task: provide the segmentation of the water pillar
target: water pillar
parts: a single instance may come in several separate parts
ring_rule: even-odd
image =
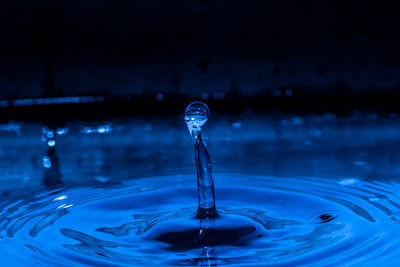
[[[197,173],[198,203],[198,208],[196,217],[201,219],[208,218],[215,218],[219,216],[215,205],[215,195],[210,156],[203,142],[201,134],[201,128],[208,120],[209,111],[208,106],[201,102],[192,102],[187,108],[185,112],[185,121],[194,143],[195,149],[195,157]]]

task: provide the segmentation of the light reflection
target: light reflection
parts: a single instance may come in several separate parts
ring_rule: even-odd
[[[66,195],[62,195],[62,196],[55,198],[54,201],[58,201],[63,200],[69,197]]]
[[[353,185],[357,183],[358,183],[359,180],[358,179],[350,178],[346,178],[348,179],[344,179],[339,182],[340,185]]]
[[[202,253],[199,258],[200,262],[200,266],[203,267],[217,266],[217,258],[214,247],[210,246],[204,245]],[[211,219],[207,218],[205,219],[201,219],[200,222],[199,236],[198,237],[200,242],[204,244],[206,244],[207,242],[208,236],[207,236],[209,232],[213,231],[215,227],[215,221],[212,217]]]
[[[47,143],[49,147],[54,147],[56,143],[54,139],[52,139],[47,142]]]
[[[43,167],[47,169],[51,168],[52,166],[50,159],[48,156],[44,156],[43,159]]]
[[[84,96],[80,97],[63,97],[43,98],[21,99],[12,100],[10,101],[5,101],[7,100],[0,101],[0,106],[24,106],[41,105],[62,104],[84,103],[89,103],[100,102],[104,101],[104,97]]]
[[[73,204],[67,204],[69,205],[65,204],[63,204],[59,206],[58,205],[57,209],[63,209],[61,208],[65,209],[69,208],[73,206]]]
[[[68,133],[69,129],[70,128],[58,128],[56,129],[57,135],[66,135]]]
[[[19,134],[21,133],[22,125],[21,123],[16,123],[12,121],[9,122],[5,124],[0,124],[0,131],[11,132],[13,132]]]
[[[66,128],[56,128],[54,124],[53,126],[44,126],[42,129],[42,141],[46,143],[48,149],[46,154],[43,158],[44,175],[43,182],[47,187],[52,188],[60,186],[62,183],[61,174],[59,168],[58,157],[56,151],[56,139],[55,141],[56,136],[59,131],[55,129],[64,129]],[[66,133],[65,130],[62,131],[64,135]]]
[[[95,127],[91,127],[87,126],[82,129],[81,131],[84,133],[89,134],[96,133],[100,134],[104,134],[112,132],[113,128],[109,124],[105,124]]]

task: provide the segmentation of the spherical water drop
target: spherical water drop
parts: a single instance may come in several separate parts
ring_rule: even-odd
[[[194,131],[201,131],[201,127],[207,122],[209,113],[209,109],[206,104],[197,101],[192,103],[186,108],[185,113],[185,121],[190,132],[191,133]]]
[[[54,147],[56,143],[54,139],[50,139],[50,141],[49,139],[47,143],[49,147]]]

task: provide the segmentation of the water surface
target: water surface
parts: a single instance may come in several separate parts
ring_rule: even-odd
[[[215,178],[219,217],[209,221],[196,219],[197,199],[194,175],[178,175],[142,178],[113,183],[100,181],[51,190],[41,190],[2,198],[0,205],[0,255],[5,265],[38,266],[153,266],[157,265],[186,266],[376,266],[396,266],[400,253],[398,240],[400,215],[399,183],[370,180],[344,179],[338,181],[308,177],[286,177],[258,175],[216,173]],[[207,233],[206,241],[198,237],[202,229]]]

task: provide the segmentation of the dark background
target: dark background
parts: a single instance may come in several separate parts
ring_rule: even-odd
[[[211,114],[203,136],[207,143],[215,172],[252,173],[319,177],[380,179],[400,176],[400,128],[398,120],[400,113],[400,41],[399,26],[400,2],[328,1],[189,0],[185,1],[159,0],[124,1],[120,0],[0,0],[0,178],[8,188],[44,184],[49,187],[86,180],[97,182],[155,175],[195,173],[193,145],[183,120],[184,110],[191,101],[200,100],[210,106]]]
[[[213,110],[231,113],[240,112],[248,109],[297,113],[313,113],[332,112],[345,115],[357,110],[379,112],[383,114],[397,113],[400,109],[398,104],[400,84],[400,38],[398,27],[400,2],[338,1],[264,1],[224,0],[216,1],[198,0],[176,1],[148,0],[68,0],[16,0],[0,2],[0,93],[2,118],[34,118],[46,116],[83,117],[146,114],[160,115],[181,112],[185,105],[195,99],[203,100],[213,106]],[[66,96],[101,96],[101,103],[35,106],[27,105],[14,105],[12,100],[17,99]]]

